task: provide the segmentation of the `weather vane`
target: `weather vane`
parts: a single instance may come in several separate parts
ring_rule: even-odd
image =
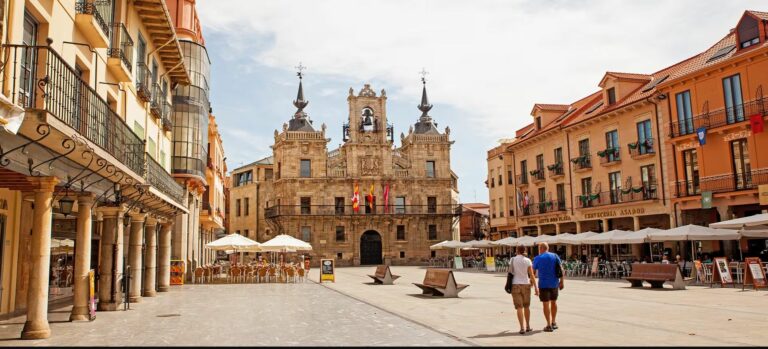
[[[422,68],[422,71],[420,73],[422,82],[425,84],[426,80],[426,75],[429,74],[425,69],[426,68]]]
[[[307,69],[305,68],[307,67],[303,66],[301,62],[300,62],[298,66],[294,67],[298,70],[297,75],[301,80],[303,77],[303,70]]]

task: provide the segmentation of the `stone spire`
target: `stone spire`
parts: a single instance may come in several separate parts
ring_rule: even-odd
[[[303,81],[303,70],[306,68],[300,64],[296,67],[298,71],[297,74],[300,80],[296,101],[294,99],[293,104],[297,109],[293,118],[289,122],[288,131],[315,131],[311,125],[312,123],[307,114],[303,109],[308,105],[309,101],[304,98],[302,79]]]
[[[426,89],[426,76],[427,72],[423,69],[421,73],[422,77],[423,90],[422,91],[421,103],[417,107],[422,113],[419,119],[415,125],[415,133],[420,134],[440,134],[436,127],[436,125],[428,114],[428,112],[432,109],[433,105],[429,104]]]

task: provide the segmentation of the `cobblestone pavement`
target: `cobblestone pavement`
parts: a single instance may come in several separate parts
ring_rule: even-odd
[[[0,323],[0,346],[225,346],[263,345],[280,346],[401,345],[441,346],[467,345],[467,341],[458,340],[308,281],[302,284],[187,285],[173,287],[169,293],[161,293],[156,297],[142,299],[141,303],[131,304],[130,311],[98,312],[96,321],[74,323],[68,322],[70,306],[51,310],[49,316],[52,335],[48,340],[27,341],[18,340],[26,317],[17,317]]]
[[[505,274],[463,271],[455,273],[457,282],[471,285],[460,293],[458,298],[449,299],[424,297],[412,282],[422,282],[426,270],[422,267],[408,267],[392,266],[392,273],[403,276],[392,285],[370,285],[371,279],[365,275],[374,273],[376,267],[336,268],[336,282],[322,285],[442,332],[483,345],[528,346],[647,345],[700,346],[765,345],[768,341],[768,292],[764,289],[758,291],[727,287],[690,286],[685,290],[673,290],[667,285],[665,289],[659,290],[630,288],[627,281],[608,281],[596,279],[566,280],[565,289],[560,293],[557,322],[560,328],[552,333],[541,332],[545,324],[540,302],[534,297],[531,304],[531,319],[533,332],[522,336],[517,333],[519,328],[510,296],[504,292]],[[310,272],[311,280],[318,280],[317,269]]]

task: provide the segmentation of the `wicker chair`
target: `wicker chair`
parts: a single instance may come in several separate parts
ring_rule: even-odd
[[[195,283],[204,283],[205,279],[204,274],[204,269],[200,267],[199,267],[195,269],[194,274],[194,279]]]

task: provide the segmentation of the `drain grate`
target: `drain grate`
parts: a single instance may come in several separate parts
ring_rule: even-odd
[[[157,315],[157,317],[162,317],[160,318],[169,317],[178,317],[182,315],[180,314],[160,314],[162,315]]]

